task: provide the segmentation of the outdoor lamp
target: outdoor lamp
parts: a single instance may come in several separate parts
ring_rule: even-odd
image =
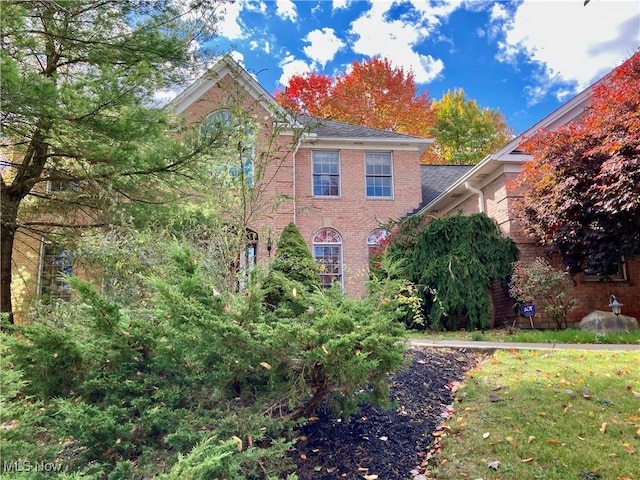
[[[266,246],[269,257],[271,254],[271,252],[273,247],[271,237],[269,236],[267,240],[267,243]]]
[[[616,295],[611,295],[610,298],[610,302],[609,306],[614,314],[615,314],[617,318],[621,312],[621,309],[623,305],[623,304],[619,302],[615,296]]]

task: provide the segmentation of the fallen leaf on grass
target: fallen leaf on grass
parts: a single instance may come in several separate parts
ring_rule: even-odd
[[[501,462],[496,460],[494,461],[487,462],[487,466],[492,469],[494,470],[498,470],[498,469],[501,464]]]
[[[530,458],[522,459],[521,462],[524,463],[525,463],[533,461],[536,458],[534,457],[528,457]]]
[[[365,475],[362,477],[366,480],[376,480],[378,479],[378,475],[372,474],[374,475]]]
[[[604,434],[606,431],[607,426],[607,422],[603,422],[600,428],[599,429],[600,433]]]
[[[485,439],[487,438],[491,435],[490,434],[489,432],[485,432],[482,436],[484,440]]]
[[[528,437],[527,443],[529,443],[529,445],[532,441],[536,439],[536,437],[532,435]]]
[[[623,448],[627,453],[631,454],[635,453],[635,448],[629,443],[625,443],[623,444]]]

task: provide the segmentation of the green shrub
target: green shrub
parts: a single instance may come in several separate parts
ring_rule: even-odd
[[[226,478],[260,479],[275,478],[293,467],[285,453],[292,443],[294,429],[317,409],[328,405],[347,416],[366,396],[384,401],[388,391],[387,376],[402,360],[404,349],[403,328],[394,316],[399,300],[391,295],[382,303],[380,293],[359,301],[345,298],[339,288],[311,293],[301,281],[286,279],[304,294],[304,301],[297,300],[303,313],[279,317],[278,310],[264,309],[259,269],[243,293],[222,295],[211,289],[211,272],[205,271],[184,244],[163,245],[166,251],[153,276],[146,275],[141,303],[120,303],[97,293],[88,283],[72,278],[77,300],[52,309],[43,315],[34,315],[31,324],[3,332],[10,364],[3,365],[3,373],[20,379],[2,400],[11,406],[9,417],[18,418],[23,407],[33,415],[1,440],[15,458],[24,458],[34,451],[27,438],[62,461],[70,475],[96,465],[111,479],[165,478]],[[382,279],[377,290],[386,288]]]
[[[308,294],[318,289],[320,282],[318,265],[310,253],[304,240],[295,224],[291,223],[284,228],[277,245],[275,256],[264,284],[264,302],[271,309],[279,308],[281,316],[299,315],[304,312],[306,299]]]
[[[554,268],[544,257],[536,257],[532,262],[518,261],[513,264],[513,273],[509,286],[510,295],[520,304],[527,302],[535,302],[542,316],[554,321],[558,329],[567,328],[567,315],[577,304],[577,299],[567,297],[573,283],[570,276],[567,272]]]
[[[491,314],[490,288],[493,279],[506,279],[511,272],[511,266],[517,258],[517,249],[513,240],[502,235],[495,222],[484,213],[469,215],[460,214],[434,218],[424,215],[407,217],[394,226],[387,248],[388,255],[394,260],[404,262],[404,277],[420,288],[429,328],[454,330],[463,325],[469,330],[486,328]]]

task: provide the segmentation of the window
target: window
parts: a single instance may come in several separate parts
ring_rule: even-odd
[[[627,279],[626,272],[624,257],[622,256],[618,262],[614,262],[606,273],[593,273],[588,270],[585,270],[584,277],[586,281],[624,281]]]
[[[207,116],[201,124],[199,130],[200,136],[207,137],[213,137],[223,130],[232,128],[235,122],[233,115],[228,109],[222,109],[211,113]]]
[[[53,180],[47,180],[46,187],[46,194],[65,193],[69,193],[77,190],[79,186],[78,182],[70,179],[66,180],[60,178]]]
[[[369,235],[367,239],[367,243],[369,254],[370,259],[381,254],[381,247],[386,243],[387,231],[379,228],[372,231]]]
[[[392,183],[392,164],[390,152],[365,152],[366,176],[366,196],[370,197],[391,198],[393,194]]]
[[[229,144],[225,146],[231,151],[228,155],[224,155],[224,159],[218,158],[221,164],[219,170],[228,174],[233,181],[239,181],[250,186],[254,186],[254,130],[251,125],[234,116],[232,112],[226,109],[220,109],[208,115],[200,126],[200,136],[214,145],[219,141],[223,140]],[[224,146],[221,142],[218,147]]]
[[[247,281],[251,271],[253,270],[257,263],[258,234],[251,230],[246,230],[246,243],[244,252],[240,252],[234,265],[237,278],[237,291],[245,291]]]
[[[325,228],[318,231],[313,238],[313,255],[320,268],[321,288],[329,288],[333,282],[342,282],[342,239],[339,233],[329,228]]]
[[[47,303],[51,303],[56,300],[61,299],[68,299],[71,294],[71,287],[65,276],[72,275],[73,272],[71,252],[49,242],[45,241],[42,245],[42,251],[39,284],[39,290],[41,298]]]
[[[339,197],[340,192],[339,152],[321,151],[313,151],[312,156],[313,190],[313,196]]]

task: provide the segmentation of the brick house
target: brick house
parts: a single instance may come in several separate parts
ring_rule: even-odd
[[[447,214],[485,212],[497,222],[502,232],[515,239],[523,259],[545,254],[531,239],[523,235],[511,212],[513,202],[519,195],[508,187],[529,157],[518,148],[521,139],[541,128],[554,128],[576,119],[588,104],[590,88],[581,93],[498,151],[488,156],[475,166],[420,165],[420,157],[433,140],[333,121],[288,115],[251,75],[228,55],[218,60],[207,73],[195,81],[169,103],[168,108],[189,126],[229,120],[236,108],[253,118],[259,126],[247,163],[267,158],[255,188],[263,188],[263,202],[246,224],[252,234],[246,261],[264,263],[274,253],[279,234],[290,221],[296,224],[314,257],[323,265],[323,282],[341,281],[347,295],[355,297],[365,294],[364,281],[368,278],[369,252],[387,233],[381,227],[390,220],[417,213]],[[608,310],[609,295],[614,294],[624,303],[623,313],[640,317],[640,261],[624,261],[619,277],[604,284],[582,274],[576,276],[574,294],[580,301],[579,307],[572,312],[570,321],[577,321],[594,309]],[[21,294],[38,295],[55,283],[56,271],[69,267],[61,254],[37,239],[27,239],[31,246],[14,255],[18,267],[13,289]],[[493,296],[494,311],[491,324],[511,323],[517,317],[505,285],[495,282]]]
[[[398,219],[417,209],[421,203],[420,156],[433,140],[327,120],[319,120],[304,116],[290,117],[264,88],[229,56],[223,56],[208,72],[171,101],[169,107],[188,124],[203,122],[232,105],[241,104],[243,111],[260,120],[265,132],[272,132],[280,126],[276,141],[280,145],[270,155],[270,161],[260,178],[271,186],[265,192],[265,200],[276,208],[265,209],[265,214],[253,219],[248,226],[257,236],[255,252],[251,257],[258,262],[268,258],[267,244],[277,244],[277,236],[288,223],[295,222],[315,258],[325,266],[322,275],[324,285],[339,280],[349,296],[359,296],[365,293],[363,282],[367,277],[369,261],[369,249],[386,235],[380,226],[392,219]],[[274,144],[262,137],[263,145],[257,140],[255,156],[264,148],[264,143]]]
[[[518,147],[522,139],[530,137],[539,129],[555,129],[580,117],[590,102],[592,86],[577,95],[497,151],[485,157],[481,162],[464,172],[446,186],[438,184],[434,187],[427,179],[435,177],[440,166],[423,166],[423,191],[433,191],[418,212],[439,215],[453,214],[462,211],[467,214],[484,212],[495,220],[503,234],[515,240],[522,260],[532,260],[537,256],[545,256],[545,250],[536,245],[535,239],[524,235],[513,214],[514,201],[521,196],[511,185],[521,171],[523,163],[531,158]],[[615,295],[624,305],[622,314],[640,317],[640,259],[629,260],[621,259],[619,272],[606,281],[581,273],[573,277],[575,285],[570,294],[578,300],[578,305],[569,315],[568,322],[578,322],[586,315],[595,310],[609,311],[610,296]],[[506,286],[497,284],[493,287],[494,321],[496,325],[509,324],[517,319],[512,300],[506,294]],[[530,324],[522,316],[520,320],[523,327]],[[434,170],[434,175],[424,175],[428,170]],[[554,263],[559,266],[558,259],[553,259]]]

